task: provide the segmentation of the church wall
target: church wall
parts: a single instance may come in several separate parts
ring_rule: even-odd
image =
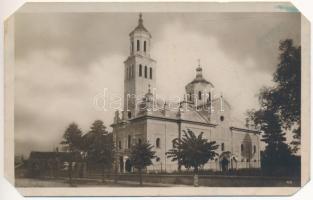
[[[130,151],[130,147],[136,143],[138,143],[140,138],[141,141],[145,141],[147,139],[146,136],[146,128],[147,130],[146,122],[143,120],[139,121],[133,122],[126,123],[128,124],[122,125],[120,124],[114,127],[113,132],[115,135],[115,143],[117,151],[117,159],[118,171],[121,172],[125,172],[125,165],[127,158],[128,160],[128,155]],[[129,142],[128,138],[130,135],[130,144],[127,143]],[[119,145],[119,144],[119,140],[121,143],[121,149]],[[123,161],[123,163],[122,164],[121,162],[121,157]],[[121,168],[121,163],[123,168],[122,170]]]
[[[261,167],[260,162],[260,139],[258,134],[242,132],[243,131],[232,130],[231,133],[233,144],[233,151],[237,158],[237,168],[259,168]],[[243,150],[241,146],[241,145],[243,145]],[[255,147],[255,152],[254,150]]]
[[[146,129],[146,123],[143,121],[139,121],[137,122],[132,122],[118,128],[116,128],[114,132],[117,133],[116,142],[121,141],[122,145],[122,150],[128,149],[128,136],[131,136],[131,143],[130,145],[137,143],[140,138],[142,141],[146,140],[146,133],[145,135]]]
[[[165,172],[164,171],[168,172],[177,170],[177,162],[172,162],[171,159],[166,157],[165,153],[174,146],[173,145],[172,141],[176,138],[178,137],[178,123],[169,121],[152,119],[148,119],[147,122],[147,139],[154,147],[153,151],[156,151],[156,156],[160,158],[160,160],[153,159],[153,165],[148,167],[148,170],[155,170],[161,172]],[[157,147],[156,142],[157,138],[161,139],[160,140],[160,147]]]
[[[218,145],[219,138],[220,138],[218,134],[214,132],[216,128],[212,127],[195,124],[187,123],[183,123],[182,126],[182,138],[184,134],[183,130],[187,131],[189,129],[195,133],[197,135],[199,135],[202,131],[203,133],[203,138],[207,139],[209,141],[216,141]],[[218,166],[217,166],[215,161],[213,160],[205,164],[204,169],[206,169],[217,170]],[[183,167],[182,169],[184,169]]]

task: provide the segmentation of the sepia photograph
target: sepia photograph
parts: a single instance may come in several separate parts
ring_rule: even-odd
[[[273,4],[274,11],[254,12],[254,10],[236,11],[173,10],[165,11],[146,9],[142,6],[134,10],[135,3],[118,11],[119,4],[111,11],[49,11],[49,4],[44,11],[37,11],[46,3],[28,3],[14,13],[12,40],[14,49],[13,94],[13,115],[14,185],[18,188],[83,188],[87,187],[108,188],[149,188],[188,187],[193,188],[226,187],[301,187],[302,157],[303,149],[302,136],[311,132],[303,132],[302,125],[303,69],[301,13],[291,3]]]

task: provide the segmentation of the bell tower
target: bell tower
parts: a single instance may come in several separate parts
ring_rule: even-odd
[[[129,34],[130,40],[130,54],[124,63],[124,111],[128,119],[136,116],[139,110],[139,104],[142,99],[142,97],[146,94],[148,86],[150,85],[152,90],[156,87],[156,76],[155,69],[156,61],[150,57],[151,39],[151,35],[148,30],[144,27],[143,22],[142,14],[139,14],[138,24],[136,28]]]

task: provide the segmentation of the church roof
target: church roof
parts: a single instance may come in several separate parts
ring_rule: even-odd
[[[199,65],[196,69],[196,76],[194,80],[187,84],[187,85],[199,83],[203,83],[212,85],[214,88],[214,85],[210,82],[205,79],[202,74],[202,69]]]
[[[151,38],[151,35],[148,30],[144,27],[143,23],[142,14],[140,13],[138,21],[138,25],[137,26],[130,34],[131,35],[135,33],[136,32],[146,32]]]
[[[190,84],[200,83],[204,83],[214,85],[212,83],[203,78],[195,78],[194,80],[189,83]]]

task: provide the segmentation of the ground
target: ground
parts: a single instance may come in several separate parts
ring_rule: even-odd
[[[72,186],[69,183],[68,179],[38,179],[22,178],[19,178],[15,179],[15,186],[18,187],[68,187]],[[91,187],[95,186],[100,187],[98,186],[111,187],[138,187],[139,183],[138,182],[130,181],[118,181],[118,183],[114,183],[114,181],[110,180],[106,180],[105,184],[104,182],[103,184],[101,180],[91,179],[74,179],[72,187]],[[184,186],[182,185],[166,184],[162,183],[144,183],[143,187],[159,187]]]
[[[131,175],[120,175],[116,184],[113,179],[107,179],[103,183],[101,178],[77,178],[73,179],[71,186],[69,183],[69,178],[48,178],[42,179],[17,178],[15,183],[16,187],[138,187],[139,185],[138,175],[133,174]],[[243,176],[207,175],[200,175],[198,180],[200,186],[211,187],[296,187],[300,186],[300,178],[277,177]],[[193,186],[194,180],[192,175],[143,175],[143,187],[170,187],[189,186]]]

